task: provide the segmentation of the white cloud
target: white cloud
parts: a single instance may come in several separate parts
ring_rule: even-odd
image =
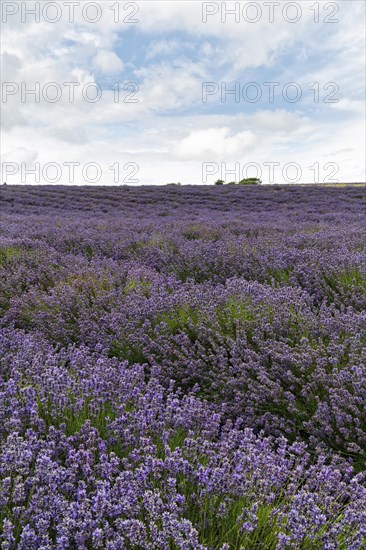
[[[332,107],[336,109],[348,111],[352,111],[360,114],[365,112],[365,105],[364,101],[358,100],[352,100],[348,98],[342,98],[336,103],[332,104]]]
[[[236,159],[240,159],[248,150],[252,149],[256,142],[256,136],[250,131],[244,131],[230,136],[230,128],[224,127],[222,128],[211,128],[203,130],[194,130],[175,147],[174,151],[175,157],[185,160],[191,160],[220,161]]]
[[[23,148],[16,148],[8,151],[4,156],[4,162],[14,162],[19,164],[24,161],[26,164],[33,163],[37,160],[39,153],[33,149]]]
[[[163,112],[168,109],[179,108],[183,106],[187,107],[194,102],[200,101],[201,94],[202,80],[206,77],[205,69],[199,65],[192,62],[179,61],[171,65],[166,62],[139,69],[136,72],[136,76],[143,81],[140,87],[141,97],[141,107],[146,110],[147,109],[157,110]]]
[[[182,42],[177,40],[157,40],[159,41],[154,41],[150,44],[147,52],[146,59],[153,59],[158,56],[163,55],[171,55],[180,51],[183,46]]]
[[[268,110],[257,112],[252,118],[254,126],[263,130],[268,130],[278,132],[291,132],[299,128],[301,124],[301,121],[299,117],[296,113],[290,112],[282,109],[272,111]]]
[[[50,133],[54,138],[62,140],[64,142],[72,144],[82,144],[90,141],[85,128],[81,126],[77,121],[75,124],[67,123],[62,125],[56,126],[51,129]]]
[[[106,74],[112,74],[119,73],[123,70],[124,66],[122,61],[115,52],[111,51],[102,50],[97,53],[93,59],[93,66],[98,70]]]
[[[78,82],[80,86],[113,77],[112,84],[123,70],[123,78],[139,81],[138,103],[114,102],[113,91],[104,89],[102,100],[93,104],[86,102],[77,92],[74,104],[68,101],[66,92],[58,103],[26,101],[20,102],[20,94],[9,98],[3,106],[3,158],[18,158],[15,162],[39,160],[44,163],[57,159],[85,163],[95,161],[106,167],[104,184],[113,183],[108,167],[115,162],[139,162],[141,183],[162,183],[166,180],[199,183],[201,162],[210,160],[239,161],[244,157],[257,162],[276,161],[283,163],[294,161],[306,165],[336,160],[340,164],[341,179],[351,180],[364,179],[364,54],[363,3],[351,0],[340,4],[339,24],[315,24],[312,19],[315,12],[304,8],[311,3],[302,3],[304,16],[299,23],[291,24],[281,19],[272,24],[264,18],[256,24],[236,23],[231,16],[224,25],[219,15],[202,24],[202,2],[140,2],[139,24],[114,23],[110,1],[102,2],[103,16],[99,23],[90,24],[78,16],[72,25],[64,18],[58,24],[22,22],[14,17],[2,28],[2,56],[3,80],[25,82],[30,89],[37,80],[42,86],[48,82]],[[201,104],[202,81],[220,82],[277,81],[283,84],[296,80],[302,87],[305,97],[297,104],[221,104],[219,93],[208,105]],[[335,81],[339,87],[339,104],[325,104],[323,85]],[[320,82],[321,101],[316,105],[309,87],[314,82]],[[325,14],[323,1],[319,13]]]

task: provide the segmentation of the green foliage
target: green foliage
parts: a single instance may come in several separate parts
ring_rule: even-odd
[[[108,353],[108,357],[115,357],[122,361],[123,360],[127,360],[131,364],[137,364],[135,363],[144,364],[149,362],[143,353],[138,347],[134,346],[126,339],[122,340],[116,339],[110,343],[110,345]]]
[[[181,331],[184,331],[190,338],[194,339],[196,336],[196,326],[199,320],[199,314],[194,309],[187,305],[181,305],[175,310],[160,314],[157,318],[157,323],[164,323],[166,326],[169,333],[173,335],[177,334]]]
[[[20,254],[21,250],[19,247],[9,246],[3,246],[1,247],[0,248],[0,266],[5,266],[8,262],[14,258],[18,257]]]
[[[255,185],[260,184],[263,182],[259,178],[253,177],[249,178],[245,178],[239,181],[238,183],[241,185]]]
[[[46,403],[37,398],[38,411],[39,417],[43,419],[47,427],[54,426],[59,429],[63,423],[66,436],[71,436],[79,432],[86,422],[90,422],[93,427],[97,429],[101,437],[107,438],[109,434],[108,429],[108,423],[117,417],[117,407],[111,403],[106,402],[101,406],[96,406],[91,397],[85,399],[81,405],[77,403],[80,397],[73,395],[70,391],[70,397],[71,405],[67,406],[61,411],[54,406],[51,396]]]

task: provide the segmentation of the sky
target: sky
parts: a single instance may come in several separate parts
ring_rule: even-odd
[[[212,184],[215,180],[238,181],[244,177],[260,177],[263,183],[365,182],[365,3],[360,0],[319,1],[301,0],[297,2],[278,1],[236,2],[169,1],[121,2],[115,1],[29,2],[3,0],[1,4],[2,87],[1,148],[2,180],[11,183],[130,185],[163,184],[174,182],[185,184]]]

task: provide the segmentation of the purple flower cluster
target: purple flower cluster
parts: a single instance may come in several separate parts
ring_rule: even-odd
[[[332,188],[278,187],[82,188],[8,186],[2,190],[0,249],[0,536],[1,549],[216,549],[363,549],[366,545],[366,334],[365,189],[356,187]]]

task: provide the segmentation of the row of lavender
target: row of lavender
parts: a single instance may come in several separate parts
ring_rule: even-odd
[[[8,187],[1,190],[0,295],[1,334],[0,347],[0,513],[2,548],[45,549],[96,548],[237,549],[276,548],[361,549],[366,545],[366,336],[365,189],[357,187],[332,188],[298,187],[221,188],[217,187],[116,188]]]

